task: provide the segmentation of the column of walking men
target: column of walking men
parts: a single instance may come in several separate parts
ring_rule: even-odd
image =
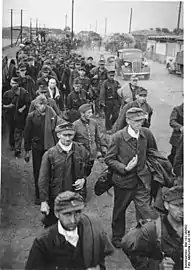
[[[122,247],[135,269],[156,269],[162,262],[164,267],[173,267],[168,269],[182,269],[183,188],[183,103],[179,106],[173,108],[170,118],[170,125],[173,130],[171,138],[172,150],[167,159],[158,152],[156,141],[150,129],[153,110],[147,101],[147,90],[139,85],[138,77],[132,76],[130,81],[121,86],[118,81],[114,79],[115,73],[114,69],[107,70],[104,59],[100,60],[95,67],[91,56],[86,59],[79,54],[67,52],[58,41],[52,42],[48,41],[39,47],[33,44],[22,47],[17,54],[16,60],[12,59],[9,66],[9,79],[10,88],[3,87],[3,118],[9,128],[9,144],[16,158],[20,158],[22,141],[24,137],[24,158],[27,163],[32,158],[35,189],[35,204],[40,205],[40,211],[44,214],[43,223],[45,228],[49,228],[46,233],[34,241],[26,265],[26,269],[105,269],[105,257],[113,253],[113,247],[118,248]],[[105,233],[100,221],[93,215],[83,214],[87,195],[86,185],[93,166],[96,159],[106,163],[110,173],[112,185],[114,189],[114,203],[112,221],[112,237],[111,241]],[[133,200],[135,206],[137,227],[133,236],[129,234],[125,235],[126,220],[125,211]],[[105,134],[100,133],[99,118],[105,114]],[[159,218],[162,235],[159,242],[155,227]],[[145,227],[148,235],[155,233],[155,238],[145,236]],[[136,234],[138,227],[143,233]],[[155,247],[160,244],[160,248]]]

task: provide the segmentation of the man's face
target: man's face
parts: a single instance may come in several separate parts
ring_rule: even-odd
[[[86,72],[82,69],[80,71],[79,69],[80,76],[84,77]]]
[[[103,63],[101,63],[100,65],[99,63],[100,69],[104,69],[105,68],[105,64]]]
[[[69,68],[72,72],[74,70],[74,66],[72,65],[70,65]]]
[[[46,109],[46,104],[42,103],[44,102],[40,102],[35,105],[37,110],[41,113],[44,113]]]
[[[175,221],[179,223],[183,223],[183,204],[181,205],[177,205],[172,202],[170,203],[165,202],[165,207],[168,211],[168,215],[172,217],[171,218]]]
[[[46,72],[42,71],[42,76],[46,78],[47,77],[48,77],[49,72],[47,70]]]
[[[66,213],[62,213],[62,211],[61,211],[57,213],[56,214],[57,217],[61,223],[61,224],[65,230],[70,231],[71,231],[75,230],[79,223],[81,216],[81,210],[76,210],[78,211],[73,211]]]
[[[81,85],[79,84],[74,84],[74,90],[77,92],[79,92],[81,88]]]
[[[132,78],[131,83],[133,86],[137,86],[138,82],[139,81],[133,79]]]
[[[18,83],[11,81],[10,84],[12,88],[13,89],[17,89],[18,87]]]
[[[75,66],[76,69],[79,70],[81,66],[81,65],[76,63]]]
[[[114,74],[110,73],[108,73],[108,79],[112,81],[114,80]]]
[[[93,113],[91,108],[90,110],[89,110],[82,114],[85,119],[88,120],[92,117]]]
[[[92,64],[92,59],[88,59],[87,62],[89,65]]]
[[[72,143],[75,133],[74,131],[69,131],[71,132],[67,131],[67,132],[65,131],[61,131],[63,132],[59,132],[57,135],[59,139],[60,139],[62,144],[66,146],[68,146]]]
[[[144,121],[144,119],[139,120],[135,121],[135,120],[126,119],[127,122],[136,133],[139,131],[140,131],[141,128]]]
[[[49,86],[52,90],[53,89],[56,87],[56,81],[53,79],[52,78],[49,82]]]
[[[144,104],[145,103],[147,99],[147,95],[145,94],[138,94],[140,95],[136,95],[136,98],[140,104]]]
[[[26,73],[26,69],[19,69],[19,73],[21,77],[25,77]]]

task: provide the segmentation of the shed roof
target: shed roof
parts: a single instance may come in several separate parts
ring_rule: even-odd
[[[148,39],[151,40],[165,41],[169,40],[174,41],[184,41],[184,39],[183,35],[168,35],[164,36],[148,36]]]

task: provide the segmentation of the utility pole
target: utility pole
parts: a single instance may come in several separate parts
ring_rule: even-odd
[[[71,38],[71,43],[73,46],[73,39],[74,33],[73,29],[74,19],[74,0],[72,0],[72,25],[71,29],[72,27]]]
[[[20,32],[21,38],[20,39],[22,44],[22,42],[23,28],[23,10],[21,10],[21,31]]]
[[[107,18],[105,18],[105,38],[107,34]]]
[[[129,29],[129,33],[131,33],[131,29],[132,19],[132,7],[131,9],[130,16]]]
[[[38,41],[38,19],[36,19],[36,37]]]
[[[177,29],[181,28],[180,27],[180,19],[181,13],[182,3],[180,0],[179,6],[178,19],[177,25]]]
[[[65,29],[67,26],[67,14],[65,14]]]
[[[32,19],[30,19],[30,40],[32,43]]]
[[[97,19],[96,22],[96,26],[95,31],[97,34]]]
[[[91,23],[90,25],[90,32],[91,30]]]
[[[11,9],[11,47],[13,47],[13,9]]]

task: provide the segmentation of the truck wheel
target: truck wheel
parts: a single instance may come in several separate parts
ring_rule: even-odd
[[[150,78],[150,74],[148,74],[144,76],[145,81],[146,80],[149,80]]]

